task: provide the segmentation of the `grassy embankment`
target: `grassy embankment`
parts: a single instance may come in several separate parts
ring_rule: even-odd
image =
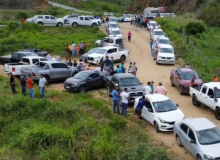
[[[162,28],[167,35],[174,43],[175,48],[177,52],[177,56],[184,59],[185,63],[189,62],[191,66],[193,66],[198,72],[200,74],[203,76],[203,80],[208,81],[212,81],[213,79],[213,74],[218,74],[216,75],[220,76],[220,68],[219,70],[220,64],[219,58],[220,50],[219,44],[220,42],[220,28],[207,26],[204,24],[206,26],[206,30],[204,33],[194,36],[189,36],[189,44],[187,44],[187,35],[183,36],[180,32],[180,28],[181,26],[185,27],[189,22],[192,22],[199,21],[191,15],[184,15],[182,16],[178,16],[175,18],[162,18],[157,20],[162,27]]]
[[[0,76],[1,85],[0,86],[0,134],[1,138],[0,147],[0,155],[1,159],[10,159],[55,160],[77,159],[86,160],[92,159],[95,160],[110,160],[114,159],[123,160],[135,160],[139,159],[144,160],[173,160],[172,156],[167,153],[166,149],[162,146],[156,146],[150,142],[150,138],[146,135],[145,130],[135,123],[128,121],[122,117],[111,113],[113,112],[108,107],[109,103],[103,100],[94,98],[91,94],[70,94],[65,92],[53,91],[47,91],[47,100],[37,99],[31,99],[27,96],[16,95],[12,96],[9,87],[8,80]],[[35,88],[37,97],[39,97],[39,91],[37,87]]]

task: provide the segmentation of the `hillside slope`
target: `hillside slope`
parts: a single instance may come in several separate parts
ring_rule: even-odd
[[[48,4],[47,0],[15,0],[17,1],[13,0],[0,0],[0,9],[29,9],[37,7],[47,6]]]

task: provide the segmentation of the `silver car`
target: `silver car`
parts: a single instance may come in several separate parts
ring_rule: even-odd
[[[174,134],[176,138],[178,146],[183,146],[198,160],[220,160],[220,131],[218,127],[206,118],[188,118],[182,120],[175,123],[174,128]]]

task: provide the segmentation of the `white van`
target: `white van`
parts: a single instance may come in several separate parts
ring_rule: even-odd
[[[156,17],[158,14],[159,13],[165,13],[164,10],[163,10],[159,8],[158,8],[149,7],[144,10],[144,15],[147,16],[152,16]]]

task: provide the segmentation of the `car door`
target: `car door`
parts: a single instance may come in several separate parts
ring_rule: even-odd
[[[87,17],[85,17],[85,21],[84,25],[90,26],[91,24],[91,22],[89,18]]]
[[[119,55],[117,51],[117,48],[111,48],[113,49],[109,49],[109,53],[110,51],[109,57],[113,57],[114,60],[118,60],[119,59]]]
[[[71,71],[70,69],[66,64],[62,63],[54,63],[50,65],[52,66],[51,73],[51,79],[62,79],[69,78],[71,75]]]
[[[33,60],[32,58],[32,63],[33,65],[37,63],[38,61],[39,63],[39,59],[38,58],[34,58]]]
[[[179,134],[178,132],[178,134],[181,141],[182,145],[186,148],[187,143],[186,142],[188,139],[188,129],[189,127],[185,124],[184,123],[180,124]]]
[[[44,26],[50,26],[51,25],[50,22],[50,16],[44,16],[44,20],[43,24],[44,22]]]
[[[146,120],[152,124],[153,124],[154,120],[154,114],[155,112],[152,106],[151,102],[148,102],[143,108],[142,113],[142,117],[146,119]]]
[[[85,17],[80,16],[78,20],[78,25],[84,25],[85,19]]]
[[[207,97],[206,99],[207,96],[208,88],[206,85],[203,85],[201,91],[200,90],[198,97],[197,95],[197,99],[201,102],[206,105],[208,105],[207,100],[206,102]]]
[[[100,81],[101,83],[100,79],[101,81],[100,76],[98,73],[92,73],[88,78],[86,84],[87,82],[86,86],[88,90],[89,89],[95,88],[100,86]]]
[[[214,111],[215,109],[214,108],[217,104],[216,100],[215,102],[214,99],[214,90],[210,88],[209,88],[206,96],[206,100],[207,106],[211,107]]]
[[[185,148],[194,156],[196,156],[199,149],[198,148],[197,142],[198,144],[197,140],[196,142],[195,134],[191,128],[188,129],[188,134],[186,142],[186,144]]]
[[[57,21],[55,17],[51,16],[50,17],[50,26],[56,26],[57,25]]]
[[[179,87],[179,86],[181,79],[181,72],[178,68],[174,73],[175,76],[173,78],[173,82],[175,86]]]
[[[113,76],[111,81],[112,81],[110,84],[110,93],[111,93],[113,89],[114,89],[116,84],[120,85],[118,84],[120,83],[116,80],[118,79],[115,79]]]

